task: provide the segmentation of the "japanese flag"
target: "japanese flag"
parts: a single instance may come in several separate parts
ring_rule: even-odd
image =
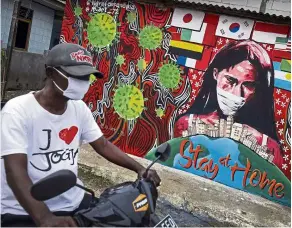
[[[249,19],[233,17],[222,15],[221,14],[219,21],[216,31],[216,35],[219,36],[237,40],[240,40],[249,39],[251,35],[254,23],[254,21]]]
[[[184,9],[179,8],[175,8],[174,12],[173,13],[171,25],[175,27],[185,28],[193,30],[200,31],[204,19],[205,13],[200,11]]]

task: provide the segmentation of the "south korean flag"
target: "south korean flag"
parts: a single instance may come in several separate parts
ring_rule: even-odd
[[[224,37],[236,40],[242,40],[249,39],[251,35],[254,23],[254,21],[249,19],[225,16],[226,15],[221,15],[218,24],[216,31],[216,35],[222,37]]]

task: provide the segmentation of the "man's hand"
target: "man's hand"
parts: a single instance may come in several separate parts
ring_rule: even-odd
[[[48,216],[47,216],[43,219],[40,222],[40,227],[77,227],[77,225],[72,217],[68,216],[56,216],[52,214]]]
[[[152,181],[157,187],[160,186],[161,182],[161,180],[156,171],[155,170],[151,170],[151,169],[146,172],[146,169],[144,168],[138,171],[138,177],[141,178],[141,177],[145,179],[147,181]]]

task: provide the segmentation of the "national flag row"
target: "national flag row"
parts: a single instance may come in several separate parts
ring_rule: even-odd
[[[184,41],[180,40],[179,35],[175,35],[173,40],[170,41],[170,45],[169,49],[170,53],[177,56],[177,63],[180,65],[200,70],[205,71],[211,59],[213,48],[208,46],[203,45]],[[281,68],[282,71],[290,72],[291,65],[290,62],[291,48],[288,47],[288,44],[276,44],[273,53],[273,59],[282,59]],[[276,39],[279,41],[283,41],[283,39]],[[288,43],[288,38],[284,41]]]
[[[199,70],[205,71],[211,59],[213,47],[208,46],[200,44],[183,41],[178,33],[172,33],[178,35],[173,35],[173,39],[170,42],[169,50],[171,54],[177,55],[177,63],[180,65]],[[291,53],[291,48],[289,48],[289,43],[288,39],[285,40],[277,38],[278,41],[287,42],[287,44],[283,44],[275,45],[275,49],[270,53],[273,55],[273,59],[282,59],[283,63],[281,65],[281,70],[288,71],[290,72],[290,66],[289,62]]]
[[[195,69],[202,71],[206,70],[211,60],[212,52],[213,48],[206,46],[191,43],[183,41],[171,40],[170,47],[169,51],[173,54],[177,55],[177,64],[190,68]],[[273,62],[274,72],[274,85],[275,87],[291,91],[291,60],[283,59],[279,62],[275,61]]]
[[[170,53],[177,55],[177,64],[190,68],[195,69],[202,71],[206,70],[211,60],[213,49],[212,47],[202,45],[179,40],[171,40],[169,49]],[[286,59],[274,58],[273,67],[274,65],[274,73],[275,71],[274,78],[274,83],[275,87],[291,91],[291,59]],[[176,38],[180,38],[177,35]]]
[[[290,30],[290,26],[286,25],[280,25],[261,22],[255,22],[254,20],[242,18],[223,15],[206,14],[200,11],[177,8],[173,11],[171,25],[175,27],[182,28],[181,35],[181,40],[197,43],[213,46],[215,45],[215,36],[218,36],[236,40],[240,40],[251,39],[257,42],[269,44],[276,44],[276,38],[287,38],[288,34]]]
[[[273,57],[277,58],[290,59],[291,51],[291,40],[287,38],[290,29],[288,26],[284,26],[259,22],[254,22],[253,20],[222,15],[206,14],[203,12],[193,10],[175,9],[173,15],[171,23],[174,29],[172,32],[172,39],[170,43],[170,53],[177,55],[177,63],[186,67],[204,71],[206,70],[211,60],[212,50],[216,46],[217,36],[223,37],[236,40],[243,40],[251,38],[257,42],[270,44],[274,45]],[[277,72],[277,75],[286,78],[289,76]]]

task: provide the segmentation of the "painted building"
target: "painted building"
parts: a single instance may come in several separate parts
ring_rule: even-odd
[[[239,140],[241,137],[243,130],[243,125],[238,123],[234,123],[232,127],[231,134],[231,138],[237,141],[239,141]]]
[[[94,65],[104,74],[104,78],[91,81],[91,86],[84,99],[105,136],[125,152],[150,159],[154,159],[155,147],[167,141],[172,145],[171,158],[163,164],[228,185],[235,188],[254,193],[286,205],[291,206],[290,162],[291,158],[289,109],[291,100],[291,35],[290,18],[259,14],[255,12],[211,6],[214,4],[188,3],[181,1],[167,1],[166,6],[153,0],[156,4],[119,1],[80,0],[77,2],[67,1],[61,36],[61,41],[77,43],[85,47],[92,53]],[[233,2],[249,4],[251,1],[231,1]],[[216,3],[228,4],[224,0],[218,0]],[[267,3],[266,10],[270,8]],[[273,2],[272,7],[277,7]]]
[[[64,2],[55,0],[46,1],[36,0],[22,0],[21,6],[18,15],[18,30],[16,34],[16,40],[14,46],[15,49],[23,51],[27,51],[33,53],[43,54],[45,50],[49,50],[53,46],[59,43],[63,13],[64,6]],[[9,34],[14,4],[14,0],[1,0],[1,48],[6,48]]]

